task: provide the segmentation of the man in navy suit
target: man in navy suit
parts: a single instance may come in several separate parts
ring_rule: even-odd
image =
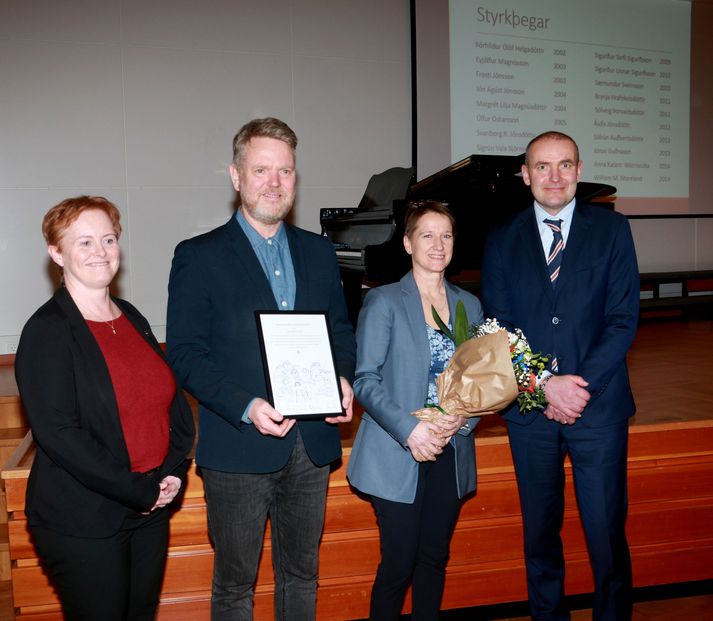
[[[558,621],[571,619],[564,603],[564,561],[561,537],[564,508],[564,457],[569,453],[573,468],[576,496],[587,541],[595,587],[593,620],[622,621],[631,619],[631,564],[625,529],[628,490],[626,484],[628,419],[636,411],[626,369],[626,354],[636,334],[639,300],[639,277],[634,246],[627,218],[608,209],[577,203],[575,194],[582,168],[576,143],[568,135],[549,131],[530,141],[521,174],[535,197],[534,205],[488,235],[482,266],[482,294],[486,315],[523,330],[533,349],[551,355],[551,373],[543,380],[547,409],[521,414],[516,404],[505,411],[522,508],[528,588],[532,618],[538,621]]]
[[[234,159],[229,171],[235,189],[240,192],[241,207],[226,225],[177,245],[170,275],[167,330],[167,353],[184,387],[198,399],[200,431],[196,459],[204,478],[209,532],[215,548],[211,609],[212,621],[252,619],[254,587],[267,515],[271,518],[273,563],[275,572],[275,619],[315,619],[319,540],[322,531],[330,463],[342,455],[337,423],[351,421],[355,343],[344,300],[335,253],[329,240],[283,222],[294,204],[296,180],[295,163],[296,135],[284,122],[269,117],[248,122],[234,138]],[[269,404],[254,310],[327,311],[343,398],[344,416],[298,422],[285,418]]]

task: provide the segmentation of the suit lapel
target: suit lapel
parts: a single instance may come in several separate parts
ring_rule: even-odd
[[[556,290],[559,291],[574,277],[575,267],[578,264],[586,246],[586,242],[588,234],[588,230],[591,224],[590,220],[579,205],[575,205],[571,224],[566,246],[563,255],[561,268],[557,283]]]
[[[257,257],[247,237],[234,216],[233,216],[226,226],[226,230],[229,240],[229,244],[238,260],[241,277],[251,281],[250,296],[255,302],[255,307],[264,310],[277,310],[277,306],[271,286]]]
[[[140,319],[138,312],[133,306],[121,299],[112,296],[113,301],[121,309],[125,316],[137,331],[158,355],[168,363],[166,356],[150,330]]]
[[[450,323],[455,328],[456,307],[459,300],[456,288],[446,280],[445,284],[445,288],[449,311]],[[469,327],[473,322],[473,317],[467,317]]]
[[[296,287],[294,309],[304,309],[310,307],[309,300],[309,278],[305,258],[302,251],[302,246],[298,242],[296,234],[293,228],[283,221],[287,238],[295,276],[295,283]]]
[[[423,377],[420,380],[422,384],[421,389],[426,390],[428,382],[428,370],[430,367],[430,351],[420,295],[412,273],[410,270],[400,281],[401,285],[402,300],[412,336],[412,341],[415,346],[415,354],[420,358],[418,367],[425,370]]]
[[[533,286],[539,283],[550,300],[553,296],[553,291],[542,246],[542,241],[539,232],[538,224],[533,206],[526,211],[520,223],[520,249],[526,260],[526,264],[531,266],[533,282]]]

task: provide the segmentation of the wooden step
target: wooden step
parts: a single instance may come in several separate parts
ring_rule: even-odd
[[[27,428],[28,424],[22,408],[19,396],[12,396],[0,395],[0,429],[13,428]]]
[[[10,549],[8,535],[8,523],[0,523],[0,582],[11,580],[11,572]]]
[[[9,459],[28,431],[27,427],[0,427],[0,470]],[[3,521],[1,516],[0,521]]]
[[[710,525],[713,521],[713,496],[696,500],[684,500],[639,502],[634,498],[630,506],[628,528],[632,557],[648,559],[655,553],[667,558],[679,550],[697,549],[697,565],[701,566],[703,557],[712,558],[713,541],[710,537]],[[505,518],[467,518],[467,512],[459,522],[452,541],[449,569],[455,572],[497,566],[501,563],[512,563],[524,567],[520,518],[516,515]],[[359,581],[364,576],[373,576],[379,557],[379,535],[375,525],[371,529],[327,533],[323,536],[320,552],[320,575],[322,581],[350,576]],[[203,590],[211,583],[213,551],[208,542],[188,545],[185,540],[177,541],[172,539],[163,590],[164,597]],[[24,520],[12,520],[9,524],[12,541],[12,557],[18,561],[12,575],[16,585],[14,592],[16,606],[33,607],[56,602],[41,568],[33,558]],[[567,508],[563,530],[563,537],[568,558],[586,558],[586,546],[573,498]],[[258,585],[273,585],[271,547],[267,537],[258,574]],[[680,580],[680,566],[668,566],[657,562],[656,579],[671,583]],[[371,507],[355,497],[354,504],[365,513],[371,513]],[[480,600],[481,596],[474,590],[469,597]],[[14,534],[16,529],[24,530],[23,537]],[[650,569],[641,576],[654,575]],[[15,544],[20,539],[24,542],[20,547]],[[713,566],[707,574],[713,578]]]
[[[28,424],[22,408],[18,390],[14,375],[14,368],[12,364],[0,364],[0,429],[9,428],[27,428]]]
[[[463,608],[475,605],[487,605],[502,602],[521,601],[526,599],[524,568],[521,564],[506,561],[486,567],[448,570],[444,598],[454,608]],[[369,597],[373,576],[365,575],[359,577],[351,576],[320,580],[317,601],[317,619],[358,619],[368,617]],[[713,541],[707,549],[694,548],[672,551],[649,549],[652,559],[646,559],[644,553],[633,556],[634,574],[642,577],[641,587],[648,577],[647,568],[657,566],[653,559],[670,568],[680,581],[695,580],[713,554]],[[209,619],[210,593],[206,588],[177,596],[163,595],[157,621],[193,621]],[[592,589],[590,566],[587,555],[567,555],[567,593],[572,594],[588,592]],[[256,588],[254,615],[256,619],[273,620],[272,595],[268,584]],[[22,621],[62,621],[58,605],[21,608]],[[473,592],[480,594],[477,604],[473,604]]]

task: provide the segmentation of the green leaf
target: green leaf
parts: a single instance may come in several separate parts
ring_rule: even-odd
[[[438,314],[434,306],[431,306],[431,310],[433,318],[439,328],[447,338],[451,339],[457,346],[458,344],[454,336],[449,329],[445,324]]]
[[[448,414],[440,405],[427,402],[424,405],[425,408],[431,408],[436,409],[442,413],[443,414],[448,415]]]
[[[456,306],[454,326],[455,337],[454,341],[457,347],[469,339],[468,319],[464,304],[460,299]]]

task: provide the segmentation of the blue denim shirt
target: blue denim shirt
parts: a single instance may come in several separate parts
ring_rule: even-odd
[[[248,239],[258,259],[269,282],[279,310],[293,310],[296,293],[296,280],[287,235],[283,226],[280,226],[276,234],[269,238],[263,238],[248,222],[240,208],[235,217]]]

